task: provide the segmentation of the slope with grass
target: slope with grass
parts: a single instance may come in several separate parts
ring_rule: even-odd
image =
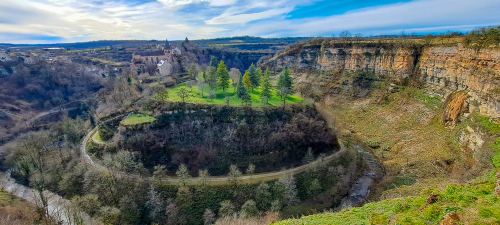
[[[369,203],[362,207],[349,209],[334,213],[326,213],[313,215],[294,220],[286,220],[274,224],[282,225],[291,224],[372,224],[438,224],[445,219],[448,213],[456,213],[458,220],[456,224],[496,224],[500,223],[500,196],[493,194],[493,190],[496,185],[495,173],[492,172],[486,175],[462,185],[452,184],[445,187],[434,186],[423,190],[416,196],[411,197],[391,199],[373,203]]]

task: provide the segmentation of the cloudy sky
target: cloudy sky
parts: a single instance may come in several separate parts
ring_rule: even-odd
[[[458,31],[465,31],[484,26],[500,25],[500,0],[494,0],[0,0],[0,43],[53,43],[119,39],[162,39],[177,40],[187,38],[194,39],[248,35],[268,37],[301,36],[328,36],[337,35],[343,30],[369,35],[409,33],[414,32],[421,34],[444,32],[449,30]]]

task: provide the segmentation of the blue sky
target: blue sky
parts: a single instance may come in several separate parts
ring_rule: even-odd
[[[267,37],[306,36],[328,36],[337,35],[343,30],[369,35],[409,33],[436,33],[448,31],[468,31],[477,27],[500,25],[500,0],[495,0],[0,0],[0,43],[53,43],[119,39],[162,39],[177,40],[187,38],[194,39],[248,35]]]

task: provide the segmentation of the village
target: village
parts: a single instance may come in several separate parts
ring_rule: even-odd
[[[11,47],[4,48],[0,46],[0,77],[6,77],[15,72],[16,66],[21,63],[25,65],[33,65],[44,62],[50,64],[80,64],[85,65],[80,69],[86,72],[104,77],[112,76],[126,68],[136,71],[138,75],[158,76],[169,77],[182,72],[182,68],[179,67],[177,58],[181,56],[181,50],[177,47],[172,47],[167,40],[165,44],[151,45],[132,47],[109,47],[94,49],[70,49],[62,47],[55,47],[33,48],[27,49]]]

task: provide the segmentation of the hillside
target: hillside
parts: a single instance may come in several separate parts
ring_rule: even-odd
[[[490,209],[498,199],[493,193],[496,185],[492,160],[497,162],[499,157],[497,143],[500,132],[498,118],[499,97],[498,92],[500,73],[500,51],[494,48],[472,49],[460,43],[422,45],[415,43],[373,43],[353,44],[322,41],[318,43],[298,43],[279,53],[262,65],[278,71],[287,66],[294,72],[297,89],[304,98],[314,100],[331,119],[330,123],[341,131],[341,139],[351,138],[367,145],[382,162],[386,170],[386,178],[371,189],[370,203],[361,208],[332,213],[314,215],[297,220],[287,220],[278,224],[372,224],[400,223],[415,224],[442,221],[446,213],[457,211],[459,217],[468,225],[471,221],[496,222],[500,212]],[[434,205],[426,205],[425,201],[433,191],[438,191],[444,201]],[[396,208],[398,204],[407,204],[407,209]],[[467,196],[475,200],[463,200]]]

